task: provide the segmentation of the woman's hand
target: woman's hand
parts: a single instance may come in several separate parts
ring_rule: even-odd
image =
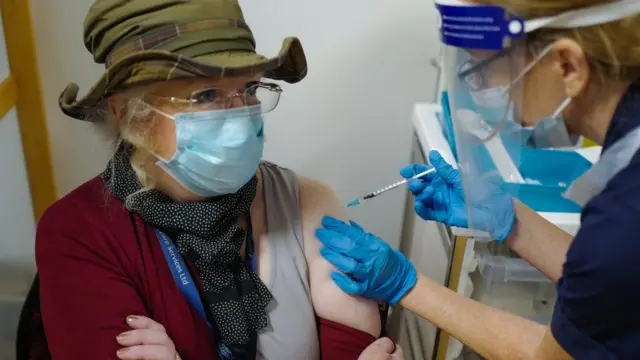
[[[124,347],[116,353],[118,358],[124,360],[180,360],[173,343],[165,331],[164,326],[148,318],[140,316],[129,316],[126,320],[129,325],[133,330],[121,334],[116,338],[118,343]]]
[[[388,338],[380,338],[373,343],[365,349],[358,359],[359,360],[404,360],[403,352],[401,347]]]

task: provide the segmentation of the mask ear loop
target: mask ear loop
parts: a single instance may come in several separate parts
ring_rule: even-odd
[[[567,97],[554,112],[552,115],[553,118],[557,118],[568,106],[571,103],[572,99],[571,97]]]
[[[486,143],[490,141],[499,134],[501,129],[503,128],[506,123],[510,108],[513,102],[512,99],[511,88],[521,80],[534,66],[552,50],[553,44],[547,46],[537,55],[534,58],[514,79],[505,89],[508,94],[508,105],[504,110],[503,114],[500,121],[498,123],[494,128],[494,131],[482,142]],[[561,110],[559,107],[559,112],[563,111],[571,100],[571,98],[568,98],[569,102],[561,104]]]
[[[176,122],[176,120],[175,116],[169,114],[159,109],[158,108],[147,103],[141,99],[138,99],[142,106],[144,106],[157,113],[163,116]],[[170,163],[171,159],[168,160],[158,154],[154,151],[150,153],[159,160],[158,161],[163,163],[165,164]],[[159,166],[162,168],[157,162],[155,166]],[[177,148],[174,154],[177,153]]]
[[[147,107],[153,111],[170,119],[176,121],[175,116],[169,114],[161,110],[156,107],[149,104],[140,99],[141,100],[139,100],[142,105]]]

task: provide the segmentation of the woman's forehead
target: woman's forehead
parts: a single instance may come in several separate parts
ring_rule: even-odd
[[[218,78],[195,78],[175,80],[166,81],[155,84],[153,88],[153,94],[160,96],[189,97],[194,92],[198,90],[209,88],[243,89],[247,83],[260,81],[261,77],[261,73],[260,75],[248,76],[232,77],[220,79]]]

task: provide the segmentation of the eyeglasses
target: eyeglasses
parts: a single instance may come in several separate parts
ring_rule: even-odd
[[[488,74],[490,65],[497,60],[507,56],[510,60],[506,69],[500,69],[503,74],[503,80],[507,82],[504,85],[509,87],[518,82],[544,57],[551,51],[553,45],[548,45],[544,48],[527,63],[521,51],[525,50],[520,42],[515,45],[498,52],[486,59],[478,61],[471,59],[462,64],[458,72],[458,79],[469,87],[471,91],[477,91],[489,87]],[[519,56],[523,59],[520,61],[513,61],[515,49],[520,49]]]
[[[514,56],[522,55],[522,53],[526,48],[526,39],[516,39],[510,43],[507,47],[499,51],[485,59],[479,60],[469,59],[458,69],[458,79],[469,87],[470,91],[476,91],[481,90],[489,86],[488,76],[489,68],[493,63],[505,57],[509,57],[509,67],[512,67],[513,59]],[[500,69],[503,71],[508,69]]]
[[[487,76],[488,67],[495,61],[506,56],[510,55],[514,48],[508,48],[482,60],[478,60],[470,59],[463,63],[458,72],[458,79],[468,86],[470,90],[475,91],[481,90],[487,87],[489,83]]]
[[[198,90],[193,92],[188,98],[172,97],[165,97],[155,96],[158,98],[163,99],[175,104],[186,107],[191,111],[218,110],[244,106],[260,106],[260,111],[262,115],[275,109],[279,102],[280,96],[283,91],[279,85],[273,83],[257,82],[251,82],[246,84],[244,91],[240,91],[237,89],[228,89],[212,87]],[[233,101],[238,101],[240,105],[236,105]]]

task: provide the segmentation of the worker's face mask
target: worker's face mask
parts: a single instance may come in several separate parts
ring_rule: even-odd
[[[571,98],[566,98],[552,114],[537,121],[534,126],[524,127],[515,121],[513,105],[509,98],[509,88],[514,85],[494,87],[471,92],[471,96],[479,110],[485,120],[490,119],[502,119],[504,130],[503,134],[516,133],[522,137],[521,141],[531,148],[548,148],[571,147],[576,145],[581,137],[569,134],[562,113],[571,102]],[[526,73],[550,51],[552,47],[548,47],[539,54],[515,79],[522,79]],[[501,124],[488,120],[488,124],[495,127],[501,126]]]
[[[169,115],[153,107],[151,109],[174,120],[177,141],[176,151],[170,160],[156,155],[159,160],[156,164],[187,189],[197,195],[207,197],[213,197],[237,192],[243,186],[254,176],[263,154],[264,136],[264,124],[259,106],[192,112],[185,112]]]

